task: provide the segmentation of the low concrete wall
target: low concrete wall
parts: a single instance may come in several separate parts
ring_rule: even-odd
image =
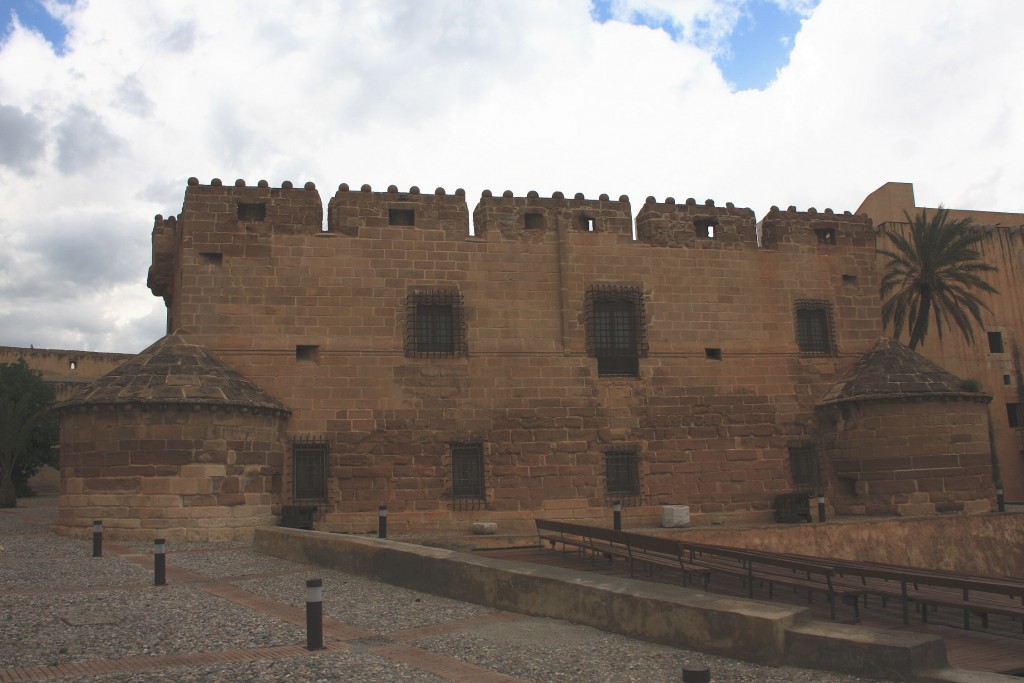
[[[864,560],[973,574],[1012,577],[1024,576],[1024,512],[868,520],[845,520],[820,524],[780,524],[741,528],[701,528],[658,532],[659,535],[691,541],[775,552],[800,554],[831,558]]]
[[[952,680],[941,673],[948,672],[945,645],[939,637],[921,634],[878,630],[812,621],[807,609],[727,597],[662,584],[586,574],[564,569],[496,559],[388,540],[279,528],[257,529],[254,542],[256,551],[290,560],[342,570],[421,591],[531,615],[561,619],[664,644],[775,666],[785,664],[903,680]]]

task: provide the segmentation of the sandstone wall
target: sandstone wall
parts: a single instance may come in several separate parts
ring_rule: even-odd
[[[954,512],[989,512],[995,500],[986,403],[958,400],[954,401],[881,401],[847,404],[827,410],[822,420],[827,423],[821,431],[820,445],[832,484],[831,501],[838,514],[875,514],[923,515]]]
[[[250,538],[254,528],[276,524],[283,459],[282,421],[275,415],[239,410],[211,410],[195,406],[139,409],[103,407],[66,410],[61,421],[61,473],[58,530],[67,535],[89,535],[93,520],[103,520],[105,534],[114,539],[147,540],[162,536],[170,541],[213,541]]]
[[[648,200],[637,217],[635,242],[628,198],[483,196],[475,211],[472,236],[462,194],[339,189],[330,203],[326,230],[314,218],[315,189],[281,191],[301,212],[288,223],[274,206],[279,198],[266,188],[189,185],[182,214],[175,222],[159,221],[161,251],[169,256],[178,283],[157,292],[170,299],[171,328],[182,328],[291,409],[289,436],[319,436],[331,441],[329,501],[318,520],[322,528],[375,530],[378,504],[389,505],[391,527],[461,527],[485,518],[525,527],[535,515],[605,520],[613,496],[607,492],[605,451],[625,447],[638,452],[642,499],[633,514],[655,523],[662,503],[689,504],[696,515],[767,518],[775,494],[792,488],[786,448],[815,437],[814,401],[880,336],[872,226],[861,216],[774,209],[758,227],[749,209]],[[587,349],[587,291],[596,284],[623,286],[643,293],[645,348],[637,378],[599,376]],[[409,294],[441,287],[457,289],[463,300],[466,353],[453,358],[407,358]],[[482,443],[485,456],[487,509],[467,512],[452,510],[451,443]],[[833,353],[802,355],[796,343],[794,305],[799,298],[823,302],[833,311]],[[266,220],[240,219],[238,204],[266,200]],[[287,503],[292,484],[286,458],[282,492]]]

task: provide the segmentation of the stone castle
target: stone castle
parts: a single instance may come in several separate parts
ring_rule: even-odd
[[[1002,252],[993,321],[973,347],[929,340],[921,355],[887,338],[881,324],[877,248],[915,206],[909,185],[891,183],[870,196],[857,213],[772,208],[759,223],[749,208],[649,197],[634,218],[628,198],[483,194],[471,217],[463,192],[338,187],[326,210],[315,187],[203,183],[190,178],[180,216],[155,219],[149,288],[168,305],[168,336],[62,403],[61,527],[70,534],[101,517],[114,536],[213,540],[240,537],[285,518],[325,530],[361,532],[376,529],[379,506],[388,506],[390,529],[400,531],[466,530],[474,521],[496,522],[501,529],[526,530],[536,517],[606,520],[615,501],[624,505],[631,526],[657,525],[665,505],[686,505],[697,520],[770,520],[780,494],[823,495],[831,515],[891,515],[988,512],[995,506],[997,482],[1024,500],[1019,414],[1023,234],[1019,227],[987,229]]]

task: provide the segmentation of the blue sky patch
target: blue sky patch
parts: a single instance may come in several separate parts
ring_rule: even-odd
[[[13,29],[13,22],[12,13],[16,14],[20,23],[24,26],[40,33],[50,42],[57,54],[64,54],[67,31],[63,24],[50,15],[39,0],[0,0],[0,40],[6,38]]]
[[[739,21],[732,29],[727,39],[714,50],[714,61],[734,90],[763,89],[773,81],[778,70],[786,66],[804,15],[796,11],[782,9],[774,0],[747,0]],[[712,49],[716,46],[701,45],[701,38],[709,28],[707,18],[697,17],[690,28],[693,35],[684,35],[683,26],[666,13],[631,11],[627,20],[631,24],[663,30],[675,40],[686,39],[704,49]],[[602,24],[617,18],[613,16],[613,0],[591,0],[591,17]]]
[[[748,6],[744,15],[729,37],[729,53],[716,56],[715,61],[726,79],[738,90],[763,89],[773,81],[777,71],[787,65],[796,35],[801,27],[802,14],[792,11],[784,11],[775,3],[765,0],[753,0]]]

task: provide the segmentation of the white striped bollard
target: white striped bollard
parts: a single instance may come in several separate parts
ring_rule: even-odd
[[[165,539],[156,539],[154,550],[154,585],[166,585],[166,543]]]
[[[323,640],[323,622],[322,599],[323,594],[322,579],[311,579],[306,581],[306,608],[307,650],[313,650],[324,649]]]
[[[102,557],[102,539],[103,529],[101,520],[94,520],[93,525],[92,542],[93,540],[92,553],[92,557]]]

